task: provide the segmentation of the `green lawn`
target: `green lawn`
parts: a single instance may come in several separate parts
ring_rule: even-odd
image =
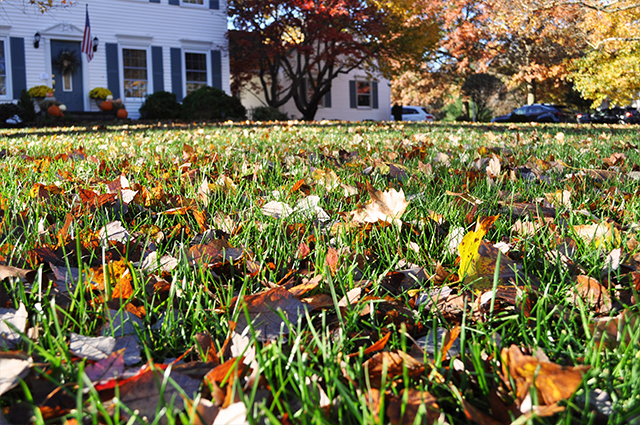
[[[3,131],[0,146],[0,423],[130,424],[135,423],[304,423],[377,424],[640,423],[640,358],[637,301],[640,288],[639,200],[640,162],[638,128],[626,126],[485,125],[362,123],[246,125],[230,122],[222,125],[85,127]]]

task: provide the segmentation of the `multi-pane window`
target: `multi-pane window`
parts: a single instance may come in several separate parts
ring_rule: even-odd
[[[372,107],[371,96],[371,83],[367,81],[356,81],[357,105],[359,107]]]
[[[207,67],[206,54],[202,53],[187,53],[185,55],[186,85],[186,93],[187,95],[200,88],[207,85]]]
[[[144,98],[147,93],[147,86],[148,82],[147,71],[147,50],[129,49],[123,49],[122,53],[123,59],[123,74],[125,98]]]
[[[0,95],[7,95],[6,78],[7,75],[6,70],[6,63],[5,56],[4,41],[0,39]]]
[[[203,5],[203,1],[205,0],[183,0],[183,3],[188,4],[192,4]]]

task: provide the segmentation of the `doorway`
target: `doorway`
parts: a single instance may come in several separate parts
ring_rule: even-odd
[[[51,40],[51,47],[52,69],[52,79],[54,83],[54,95],[57,101],[65,105],[68,111],[84,111],[81,42],[77,41],[73,41]]]

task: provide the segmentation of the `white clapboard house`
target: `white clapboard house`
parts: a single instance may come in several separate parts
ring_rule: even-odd
[[[190,92],[204,85],[220,88],[229,93],[229,64],[226,44],[227,19],[224,0],[102,0],[74,1],[71,6],[58,6],[44,13],[24,0],[2,0],[0,4],[0,103],[16,101],[22,90],[39,85],[53,86],[55,98],[66,105],[68,111],[97,111],[97,103],[89,99],[89,92],[95,87],[105,87],[112,91],[115,99],[122,98],[131,119],[139,116],[138,110],[147,95],[157,91],[167,91],[175,93],[179,102]],[[95,52],[91,61],[80,51],[85,29],[87,4]],[[59,67],[61,51],[77,53],[77,65],[73,71],[62,76]]]
[[[376,121],[390,120],[391,94],[390,82],[383,77],[363,70],[356,69],[347,74],[341,74],[333,80],[331,90],[322,100],[316,113],[315,120]],[[256,79],[256,84],[247,84],[240,93],[241,100],[246,109],[251,112],[256,107],[265,106],[264,94],[260,89]],[[292,99],[278,109],[294,119],[300,119],[301,115]]]

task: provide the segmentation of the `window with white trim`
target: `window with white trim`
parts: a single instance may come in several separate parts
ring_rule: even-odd
[[[5,44],[4,40],[0,39],[0,96],[7,96],[7,76],[6,65]]]
[[[372,107],[371,94],[372,90],[371,89],[371,81],[356,81],[356,94],[357,104],[356,102],[358,108],[368,108]]]
[[[147,94],[147,88],[149,83],[148,78],[148,53],[146,49],[140,49],[122,48],[123,70],[124,94],[125,98],[144,98]]]
[[[207,85],[208,80],[207,67],[207,57],[206,53],[199,53],[185,52],[185,65],[186,87],[186,93],[187,95],[196,90]]]
[[[182,0],[182,4],[189,5],[199,5],[203,6],[204,4],[204,0]]]

